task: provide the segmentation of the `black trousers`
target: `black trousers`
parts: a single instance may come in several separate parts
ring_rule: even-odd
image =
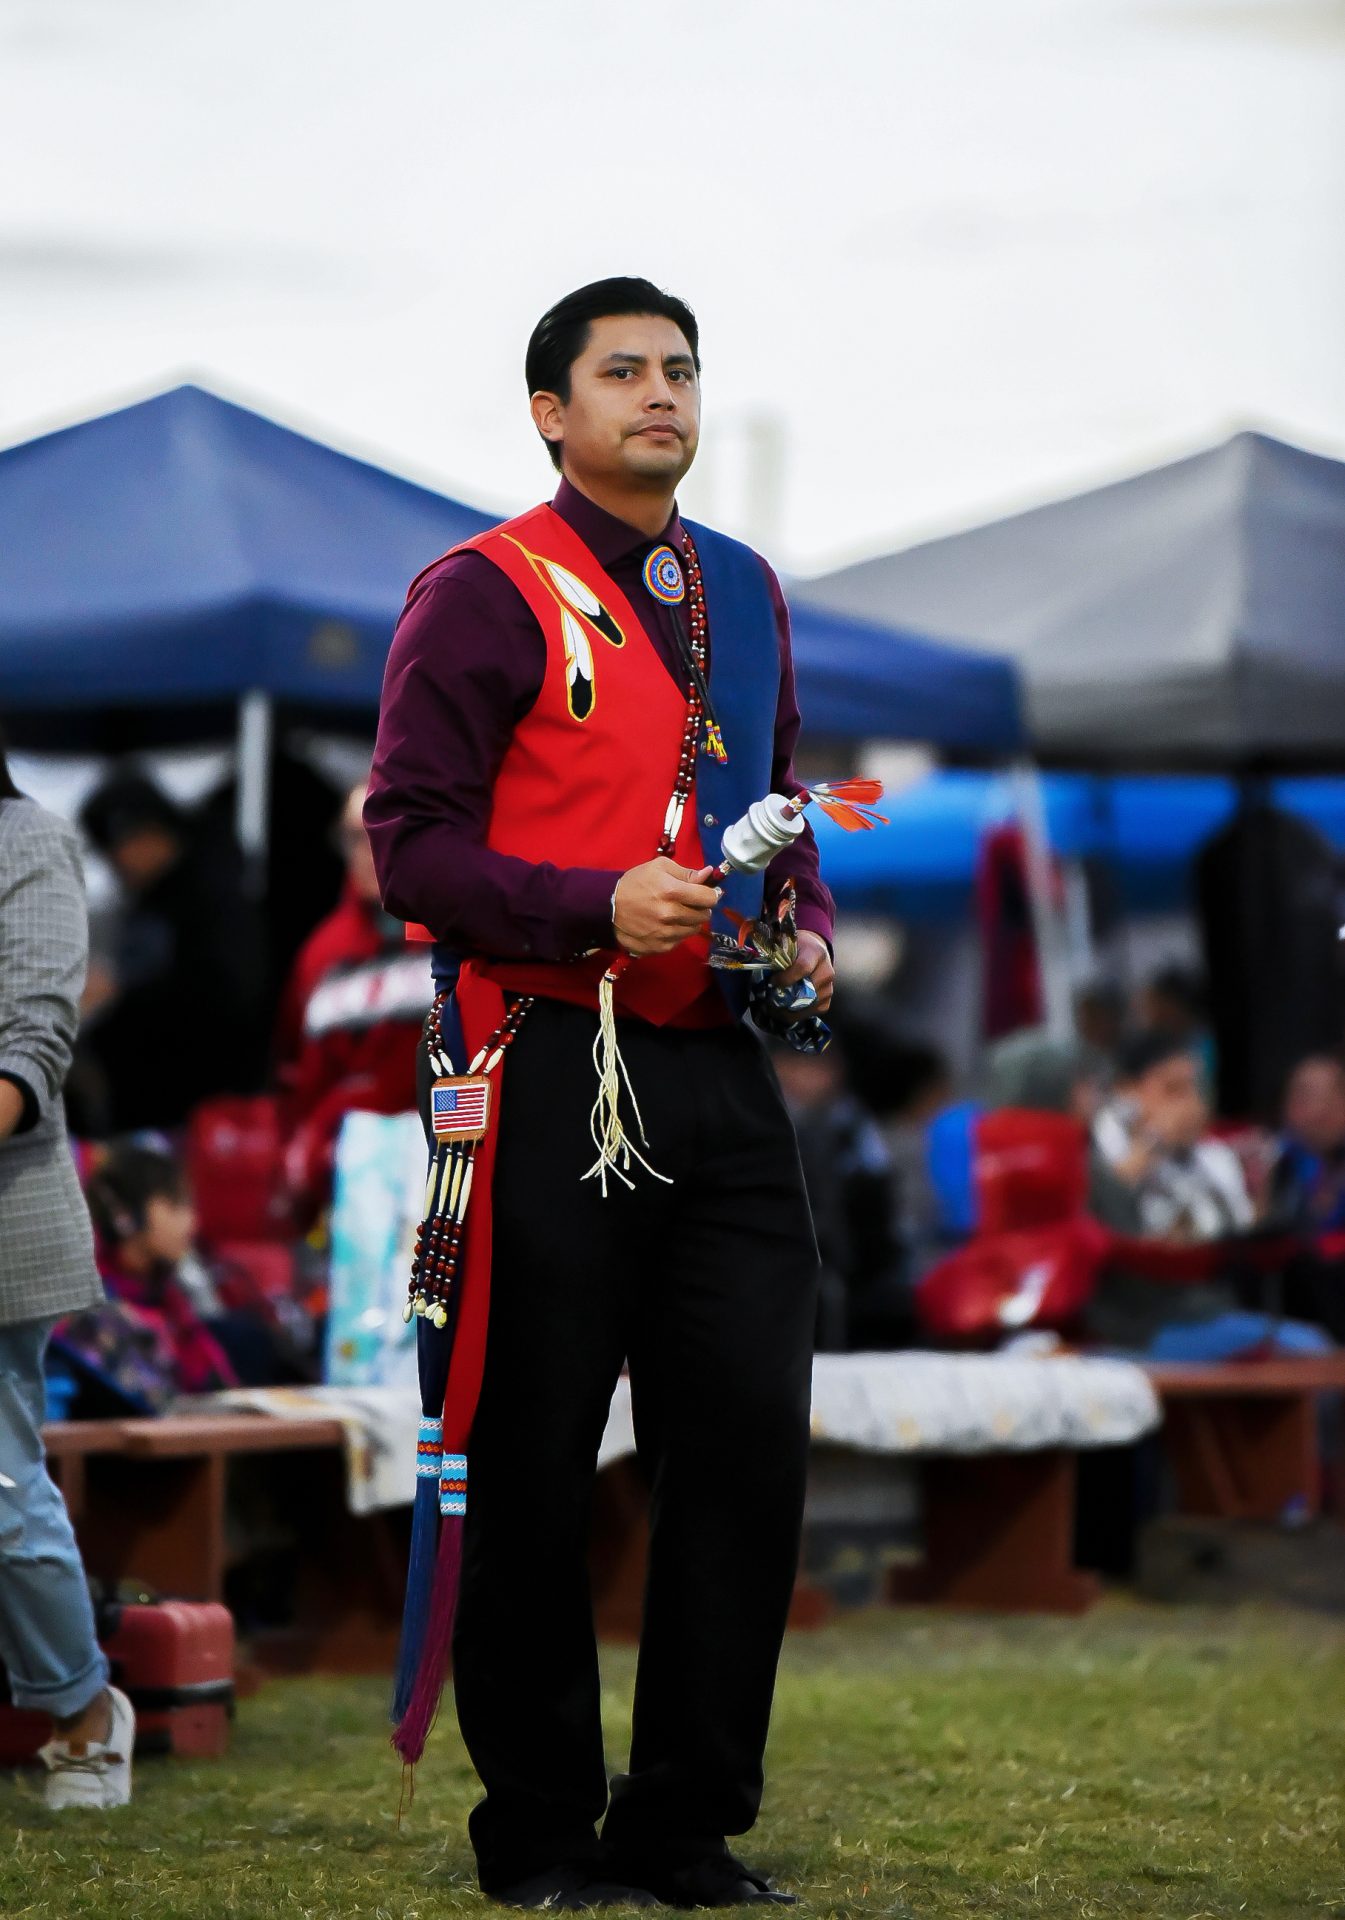
[[[642,1855],[693,1859],[755,1821],[778,1655],[799,1555],[818,1260],[791,1126],[763,1046],[746,1028],[682,1033],[621,1021],[621,1047],[644,1118],[650,1163],[674,1180],[668,1187],[639,1170],[635,1190],[580,1179],[595,1154],[589,1134],[596,1013],[539,1000],[506,1061],[496,1178],[492,1294],[484,1385],[469,1450],[468,1516],[453,1662],[459,1725],[486,1792],[469,1821],[484,1891],[596,1853],[595,1823],[606,1813],[603,1842]],[[599,1672],[585,1553],[596,1455],[620,1369],[628,1361],[639,1459],[651,1489],[651,1544],[629,1769],[609,1786],[601,1729]]]

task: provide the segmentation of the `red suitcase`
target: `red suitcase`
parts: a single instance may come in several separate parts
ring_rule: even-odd
[[[136,1710],[136,1754],[163,1753],[192,1757],[220,1757],[227,1749],[234,1702],[234,1625],[229,1610],[220,1604],[170,1601],[151,1604],[114,1603],[100,1610],[100,1639],[111,1664],[111,1681],[125,1691]],[[15,1708],[8,1700],[8,1689],[0,1678],[0,1768],[30,1763],[51,1734],[53,1724],[46,1714]]]
[[[52,1729],[50,1717],[44,1713],[18,1708],[6,1699],[0,1702],[0,1768],[14,1768],[35,1760],[39,1750],[50,1736]]]
[[[167,1601],[153,1605],[124,1605],[114,1629],[103,1643],[112,1665],[112,1679],[131,1699],[137,1718],[136,1753],[167,1752],[180,1756],[215,1757],[227,1751],[234,1698],[234,1622],[228,1609],[221,1604]]]

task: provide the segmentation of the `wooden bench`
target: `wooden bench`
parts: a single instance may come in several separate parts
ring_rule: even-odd
[[[957,1606],[997,1611],[1077,1614],[1089,1608],[1102,1592],[1098,1576],[1073,1564],[1077,1489],[1077,1454],[1061,1449],[1048,1450],[920,1457],[924,1553],[919,1566],[892,1568],[887,1579],[888,1598],[894,1602]]]
[[[106,1579],[134,1577],[182,1597],[222,1598],[229,1564],[226,1531],[228,1477],[242,1459],[272,1458],[279,1474],[287,1456],[305,1455],[300,1495],[291,1503],[300,1552],[296,1630],[257,1650],[266,1666],[387,1667],[394,1656],[410,1508],[358,1519],[346,1510],[341,1423],[334,1419],[286,1420],[263,1414],[239,1413],[55,1425],[46,1430],[51,1470],[65,1494],[90,1571]],[[886,1580],[890,1600],[1020,1611],[1081,1612],[1099,1596],[1099,1579],[1073,1564],[1078,1459],[1065,1449],[920,1457],[925,1551],[920,1566],[893,1569]],[[639,1632],[647,1538],[647,1499],[637,1465],[624,1458],[597,1476],[589,1567],[598,1632],[604,1638],[633,1639]],[[815,1627],[835,1610],[829,1594],[801,1577],[790,1611],[791,1627]]]
[[[132,1576],[179,1598],[221,1600],[225,1573],[225,1498],[228,1461],[239,1456],[340,1448],[343,1430],[336,1419],[286,1422],[245,1415],[73,1422],[53,1425],[44,1431],[50,1469],[63,1494],[87,1562],[100,1577],[115,1580]]]
[[[44,1429],[50,1472],[63,1492],[89,1572],[104,1580],[136,1579],[165,1594],[194,1599],[223,1600],[229,1567],[246,1556],[248,1542],[229,1543],[228,1498],[230,1480],[259,1471],[278,1488],[296,1559],[295,1626],[257,1634],[252,1643],[253,1658],[263,1667],[362,1670],[390,1666],[396,1646],[410,1509],[358,1518],[347,1511],[342,1423],[328,1418],[285,1420],[257,1414],[231,1414],[59,1423]]]
[[[55,1423],[43,1430],[50,1472],[63,1493],[90,1573],[105,1581],[137,1579],[153,1590],[181,1598],[222,1600],[232,1559],[228,1542],[228,1493],[231,1474],[251,1460],[283,1476],[287,1463],[302,1454],[302,1477],[288,1475],[298,1560],[294,1627],[253,1635],[248,1654],[262,1670],[390,1671],[396,1653],[409,1531],[409,1507],[362,1517],[351,1515],[346,1503],[342,1424],[337,1418],[283,1419],[257,1412]],[[644,1495],[633,1462],[622,1461],[599,1476],[594,1501],[591,1572],[598,1631],[605,1638],[634,1639],[639,1633],[647,1525]],[[796,1623],[812,1622],[819,1604],[804,1597],[796,1610]]]
[[[1345,1393],[1345,1354],[1332,1356],[1243,1361],[1201,1365],[1154,1364],[1146,1367],[1165,1410],[1161,1439],[1174,1477],[1179,1512],[1187,1516],[1245,1520],[1275,1520],[1293,1506],[1306,1519],[1320,1512],[1320,1444],[1316,1401],[1323,1392]]]

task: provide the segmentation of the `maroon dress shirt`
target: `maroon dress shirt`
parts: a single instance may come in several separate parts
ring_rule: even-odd
[[[401,919],[421,923],[456,952],[509,959],[564,960],[590,948],[615,945],[610,901],[620,872],[531,862],[485,847],[495,778],[516,726],[537,699],[544,677],[547,641],[519,589],[484,555],[470,551],[445,557],[419,580],[399,620],[386,667],[376,748],[364,814],[386,907]],[[669,618],[686,619],[686,608],[661,608],[642,583],[641,569],[650,549],[663,543],[682,550],[677,513],[655,541],[562,482],[552,504],[626,594],[670,674],[686,689]],[[820,877],[815,839],[809,827],[772,865],[765,875],[768,904],[786,877],[795,878],[799,925],[832,940],[834,904]],[[763,560],[779,629],[780,670],[771,789],[785,794],[798,790],[792,762],[800,727],[785,603],[777,579]]]

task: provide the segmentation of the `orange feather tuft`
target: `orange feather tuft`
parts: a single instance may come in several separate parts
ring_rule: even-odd
[[[878,825],[890,824],[887,817],[848,803],[823,798],[815,795],[815,801],[820,810],[844,830],[850,832],[870,829]]]
[[[858,776],[822,783],[813,791],[820,797],[864,803],[871,803],[883,798],[883,784],[877,778]]]

